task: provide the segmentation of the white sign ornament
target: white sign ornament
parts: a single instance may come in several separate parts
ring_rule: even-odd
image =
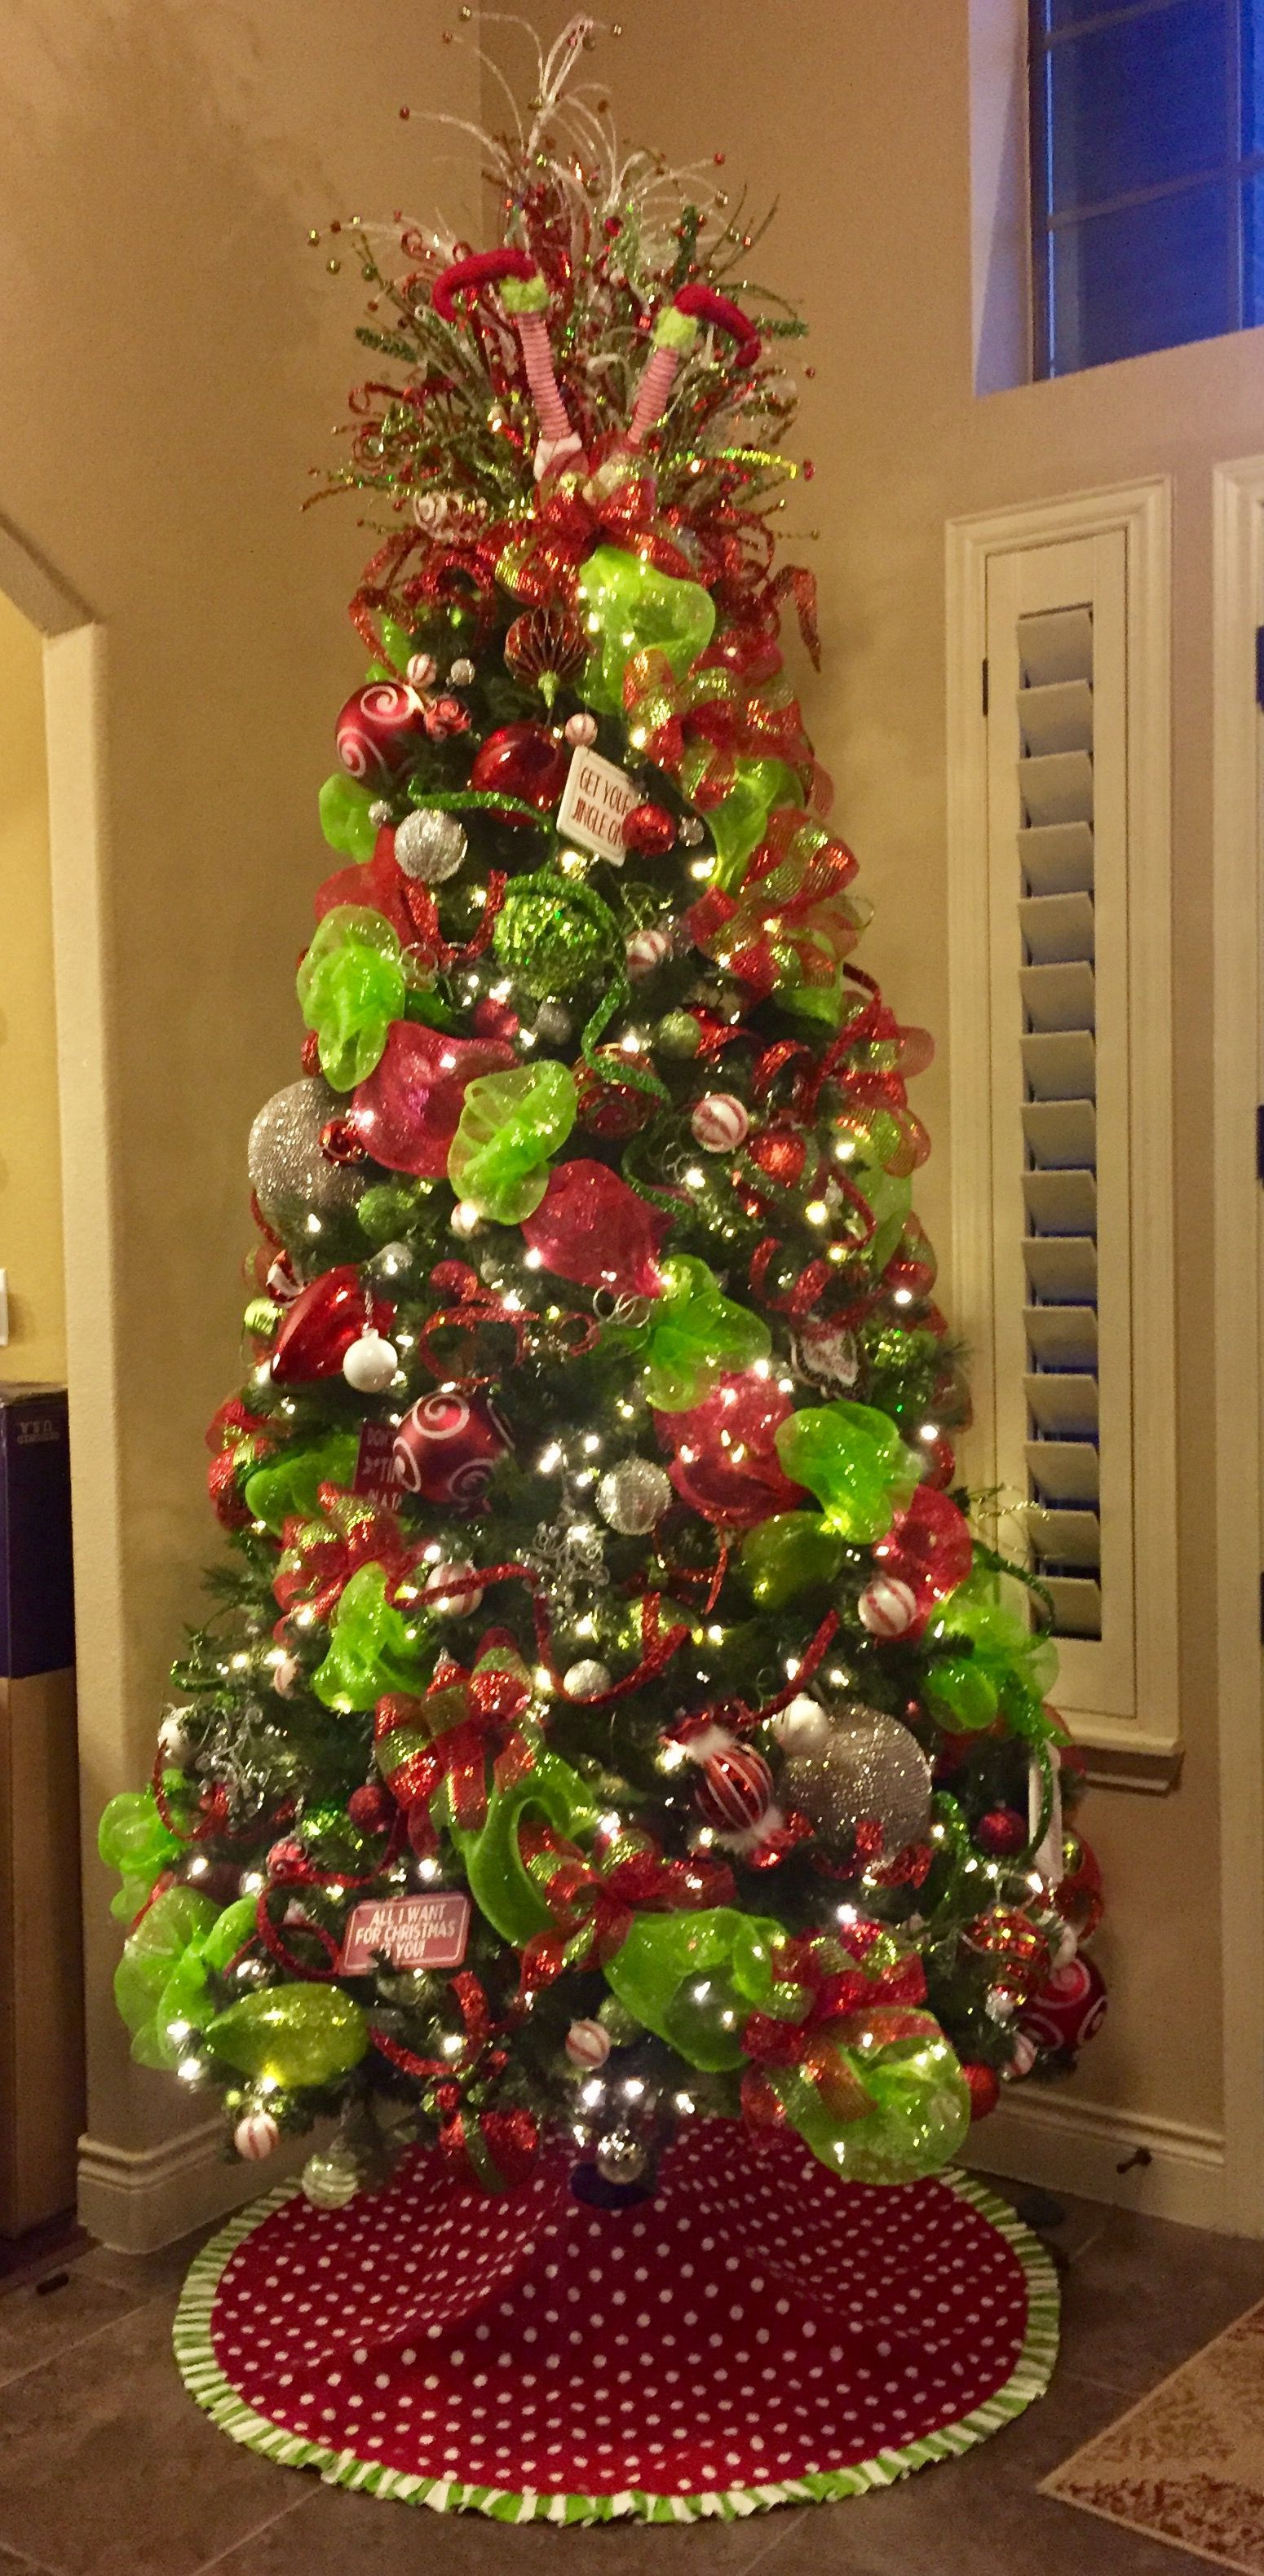
[[[642,799],[624,772],[592,749],[581,747],[574,751],[558,816],[560,835],[622,866],[624,860],[623,827],[626,817]]]

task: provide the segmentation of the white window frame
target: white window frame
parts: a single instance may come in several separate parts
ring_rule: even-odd
[[[1119,533],[1125,547],[1125,636],[1129,1059],[1127,1136],[1131,1297],[1132,1582],[1135,1659],[1132,1692],[1102,1691],[1109,1705],[1093,1706],[1074,1675],[1086,1659],[1063,1649],[1069,1689],[1060,1704],[1078,1741],[1104,1755],[1109,1773],[1158,1790],[1170,1785],[1179,1745],[1171,1017],[1170,618],[1170,489],[1165,477],[954,520],[947,528],[948,739],[953,1321],[968,1342],[977,1421],[962,1454],[966,1473],[981,1490],[996,1485],[998,1399],[992,1357],[1007,1320],[998,1311],[995,1238],[997,1193],[1016,1191],[1016,1175],[999,1169],[994,1120],[994,993],[991,924],[996,902],[989,848],[988,722],[983,702],[989,563],[994,556]]]

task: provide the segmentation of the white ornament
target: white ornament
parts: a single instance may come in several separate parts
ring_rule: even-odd
[[[569,1698],[582,1700],[593,1699],[603,1695],[611,1688],[611,1676],[609,1670],[597,1660],[589,1658],[579,1660],[566,1671],[563,1677],[563,1689]]]
[[[629,938],[626,948],[626,962],[629,975],[636,981],[652,972],[671,955],[673,943],[671,934],[662,928],[650,927],[639,931]]]
[[[261,2161],[274,2152],[280,2140],[280,2129],[272,2115],[264,2111],[256,2111],[243,2115],[234,2129],[234,2144],[237,2154],[245,2161]]]
[[[638,1457],[626,1460],[602,1475],[596,1490],[597,1509],[610,1528],[623,1535],[642,1536],[653,1528],[673,1498],[669,1476],[656,1462]]]
[[[750,1118],[744,1105],[735,1095],[707,1094],[694,1108],[690,1122],[693,1134],[706,1151],[731,1152],[741,1145],[749,1132]]]
[[[158,1745],[163,1760],[178,1768],[184,1768],[192,1758],[195,1747],[186,1722],[193,1713],[189,1708],[178,1708],[169,1712],[162,1722],[158,1732]]]
[[[433,656],[423,653],[411,656],[406,665],[406,677],[414,689],[425,690],[437,677],[437,664]]]
[[[439,1616],[462,1616],[477,1611],[484,1598],[484,1589],[472,1586],[454,1591],[450,1588],[462,1578],[473,1575],[475,1568],[469,1560],[453,1560],[436,1565],[428,1576],[422,1589],[422,1597],[429,1609]]]
[[[451,686],[459,688],[470,685],[474,680],[476,675],[474,662],[467,657],[461,656],[453,661],[449,670],[449,681]]]
[[[473,1201],[463,1200],[457,1203],[453,1211],[450,1222],[452,1232],[462,1239],[469,1239],[479,1231],[482,1223],[481,1213]]]
[[[1022,2080],[1030,2073],[1036,2061],[1037,2051],[1035,2044],[1024,2032],[1020,2031],[1014,2035],[1013,2051],[1010,2064],[1004,2071],[1009,2080]]]
[[[596,741],[599,728],[597,719],[588,711],[580,711],[571,715],[566,721],[563,729],[565,738],[573,747],[589,747]]]
[[[440,808],[420,808],[407,814],[396,828],[392,853],[404,875],[412,881],[429,884],[442,883],[457,873],[464,860],[468,846],[466,832],[456,815]]]
[[[1054,1970],[1064,1969],[1076,1958],[1079,1947],[1078,1935],[1070,1924],[1063,1922],[1052,1943],[1052,1965]]]
[[[348,1349],[343,1362],[343,1375],[349,1386],[357,1393],[372,1395],[384,1392],[392,1383],[398,1368],[398,1357],[395,1347],[370,1326]]]
[[[828,1741],[831,1733],[831,1722],[827,1713],[814,1698],[805,1693],[797,1695],[773,1721],[773,1730],[783,1751],[789,1756],[821,1750]]]
[[[303,2170],[301,2184],[304,2196],[314,2207],[326,2209],[341,2209],[355,2196],[359,2188],[359,2177],[354,2167],[332,2151],[328,2153],[317,2152],[310,2156]]]
[[[300,1284],[293,1272],[287,1255],[281,1255],[271,1265],[267,1274],[267,1286],[268,1294],[276,1304],[286,1306],[293,1302],[300,1293]]]
[[[293,1655],[283,1654],[272,1670],[272,1687],[277,1694],[284,1697],[289,1695],[299,1677],[300,1667]]]
[[[610,2054],[612,2044],[610,2036],[603,2026],[595,2019],[579,2019],[570,2024],[564,2044],[566,2056],[572,2065],[584,2071],[595,2071],[604,2065]]]
[[[870,1634],[879,1638],[894,1638],[905,1634],[913,1626],[919,1615],[919,1603],[913,1588],[901,1579],[890,1576],[879,1576],[874,1578],[861,1594],[857,1606],[861,1622]]]

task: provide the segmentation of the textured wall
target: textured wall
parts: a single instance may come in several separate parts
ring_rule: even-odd
[[[41,638],[25,617],[0,593],[0,886],[3,898],[3,938],[0,942],[0,1260],[9,1275],[10,1340],[0,1351],[0,1381],[65,1380],[65,1305],[63,1285],[58,1107]]]

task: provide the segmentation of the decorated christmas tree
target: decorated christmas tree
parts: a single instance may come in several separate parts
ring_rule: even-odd
[[[583,73],[588,22],[574,22],[542,65],[528,131],[488,146],[503,199],[503,244],[482,253],[423,228],[342,228],[366,280],[373,377],[355,396],[341,470],[379,530],[352,612],[371,664],[341,713],[319,819],[335,854],[298,975],[302,1067],[257,1118],[248,1147],[255,1223],[246,1380],[211,1423],[210,1495],[231,1552],[210,1578],[216,1609],[180,1657],[150,1787],[111,1801],[101,1847],[123,1875],[118,1999],[139,2061],[220,2091],[239,2156],[323,2123],[304,2187],[327,2206],[379,2184],[408,2140],[494,2192],[522,2180],[549,2141],[565,2141],[581,2200],[646,2194],[674,2129],[700,2116],[800,2137],[835,2177],[897,2183],[942,2167],[1007,2081],[1063,2068],[1102,2007],[1099,1975],[1076,1951],[1101,1905],[1091,1853],[1063,1830],[1059,1790],[1076,1776],[1056,1714],[1041,1594],[958,1483],[953,1442],[969,1404],[911,1193],[929,1144],[905,1089],[931,1055],[852,956],[867,914],[786,662],[816,650],[812,577],[774,559],[795,399],[785,360],[802,324],[750,277],[751,231],[716,183],[619,149]]]

